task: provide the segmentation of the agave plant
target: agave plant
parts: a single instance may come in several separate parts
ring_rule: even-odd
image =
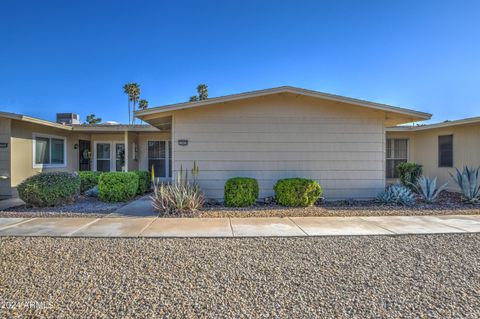
[[[480,167],[476,168],[470,168],[466,165],[461,173],[456,167],[456,175],[450,174],[457,185],[458,185],[465,200],[471,203],[474,203],[480,200],[480,182],[479,177]]]
[[[435,202],[439,194],[445,189],[448,184],[448,183],[443,184],[443,185],[438,188],[436,187],[437,179],[436,177],[432,180],[427,177],[423,176],[422,176],[418,179],[416,188],[418,193],[421,195],[426,202],[431,203]]]
[[[415,203],[415,196],[412,191],[408,188],[399,183],[392,185],[388,186],[384,191],[377,196],[377,200],[383,203],[390,204],[394,204],[406,206],[413,206]]]

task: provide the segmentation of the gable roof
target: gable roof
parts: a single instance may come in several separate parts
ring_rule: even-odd
[[[41,119],[19,114],[8,112],[1,112],[0,110],[0,117],[2,117],[31,123],[48,126],[50,127],[62,129],[67,130],[72,130],[72,127],[67,125],[62,124]]]
[[[449,120],[439,123],[422,125],[410,126],[399,126],[389,127],[385,130],[390,131],[416,131],[427,130],[431,129],[447,127],[461,125],[473,124],[480,123],[480,117],[470,117],[472,118],[468,118],[457,120]]]
[[[0,112],[0,117],[31,123],[69,131],[77,131],[100,132],[115,132],[119,131],[123,132],[125,131],[142,132],[159,131],[159,129],[155,127],[148,124],[138,124],[134,125],[124,124],[63,124],[41,119],[20,114],[8,112]]]
[[[312,97],[327,100],[351,104],[372,109],[387,111],[415,118],[415,120],[423,120],[430,119],[432,115],[428,113],[413,110],[389,105],[362,100],[343,96],[326,93],[310,90],[289,86],[282,86],[280,87],[272,88],[222,96],[199,101],[186,102],[155,107],[135,112],[135,115],[140,118],[153,114],[173,111],[210,105],[214,104],[234,101],[251,98],[283,93],[288,93]]]

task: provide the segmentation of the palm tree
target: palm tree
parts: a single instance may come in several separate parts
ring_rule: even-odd
[[[100,118],[98,118],[94,115],[96,114],[91,114],[86,117],[86,122],[83,124],[97,124],[101,122],[103,120]]]
[[[128,98],[128,114],[129,118],[128,123],[132,122],[131,121],[130,105],[131,97],[131,93],[130,95],[131,89],[131,83],[128,83],[123,86],[124,93],[127,94]]]
[[[202,83],[197,86],[198,98],[200,100],[204,100],[208,98],[208,87],[207,85]]]
[[[189,98],[189,102],[191,102],[198,101],[198,97],[194,95]]]
[[[135,119],[134,115],[132,120],[130,110],[130,102],[133,102],[133,114],[135,111],[137,101],[138,102],[140,95],[140,86],[136,83],[132,82],[134,83],[128,83],[124,85],[123,90],[124,88],[124,93],[128,95],[128,106],[129,120],[129,124],[133,124],[135,120]]]
[[[141,99],[139,102],[139,108],[140,110],[144,110],[148,108],[148,101],[145,99]]]
[[[136,104],[139,100],[141,91],[140,88],[140,86],[136,83],[131,83],[131,99],[133,103],[133,113],[132,124],[136,123],[135,122],[135,118]]]

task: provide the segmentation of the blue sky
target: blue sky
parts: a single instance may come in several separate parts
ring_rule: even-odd
[[[14,112],[54,120],[56,112],[77,112],[84,119],[87,114],[94,113],[106,120],[127,121],[127,99],[122,90],[123,83],[137,82],[141,85],[142,95],[153,106],[185,101],[194,94],[197,83],[207,83],[210,97],[283,85],[290,85],[426,111],[434,114],[433,122],[480,115],[480,34],[480,1],[205,1],[38,1],[2,0],[0,14],[0,110]]]

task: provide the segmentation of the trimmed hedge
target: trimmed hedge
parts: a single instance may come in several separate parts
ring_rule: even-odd
[[[17,186],[19,196],[28,206],[39,207],[53,206],[65,203],[73,200],[80,193],[80,178],[77,173],[61,172],[44,172],[39,174],[29,177]]]
[[[137,192],[139,180],[138,175],[132,172],[105,172],[100,175],[98,186],[99,188],[99,199],[103,201],[110,202],[122,202],[130,200],[134,197]]]
[[[323,191],[320,185],[316,181],[302,178],[290,178],[278,180],[274,187],[276,202],[281,205],[295,207],[302,206],[304,207],[313,205],[318,199],[322,195]]]
[[[100,176],[103,172],[91,171],[79,171],[78,173],[80,177],[80,183],[81,181],[80,188],[80,192],[83,194],[88,190],[98,185],[98,181]]]
[[[139,180],[137,192],[138,195],[141,195],[151,191],[151,182],[150,177],[151,179],[150,173],[147,171],[133,171],[133,173],[134,173],[138,176]]]
[[[410,189],[415,191],[417,186],[418,180],[423,174],[423,166],[415,163],[405,162],[402,163],[398,164],[396,168],[399,174],[399,178],[402,184]]]
[[[256,203],[259,193],[259,188],[257,180],[253,178],[239,177],[229,179],[225,184],[224,189],[224,201],[226,206],[239,207],[250,206]]]

